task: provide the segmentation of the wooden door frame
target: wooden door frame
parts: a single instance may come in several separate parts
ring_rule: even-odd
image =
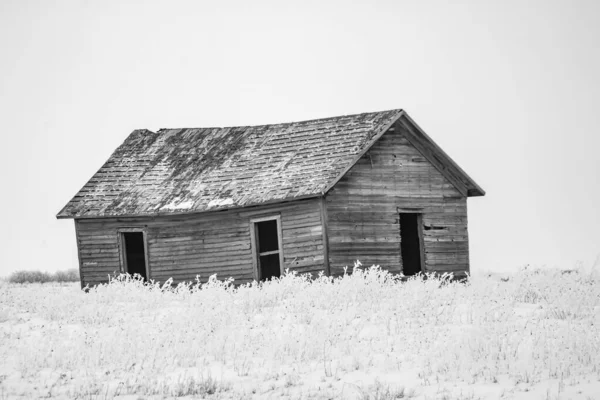
[[[253,272],[256,281],[260,281],[259,266],[260,262],[259,257],[258,239],[257,228],[257,223],[275,220],[277,225],[278,244],[280,268],[280,276],[283,276],[284,272],[284,267],[283,244],[282,236],[281,215],[279,214],[271,214],[262,216],[250,218],[250,227],[251,245],[253,264]]]
[[[421,272],[426,273],[425,254],[425,248],[423,218],[424,213],[422,208],[402,208],[398,207],[397,210],[398,219],[398,223],[400,230],[400,234],[401,236],[401,229],[400,214],[417,214],[417,230],[419,242],[420,257],[421,267]],[[404,259],[402,258],[401,247],[400,249],[400,257],[402,261],[402,272],[404,275]],[[402,235],[399,239],[402,240]]]
[[[149,257],[147,237],[147,232],[146,228],[136,227],[126,227],[117,229],[118,238],[119,254],[120,261],[121,273],[128,273],[127,260],[126,253],[126,246],[123,233],[142,233],[143,237],[144,251],[145,262],[146,278],[147,282],[151,279],[149,263]]]

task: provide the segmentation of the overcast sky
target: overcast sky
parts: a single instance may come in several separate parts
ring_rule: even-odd
[[[473,1],[451,6],[448,1],[297,1],[138,1],[43,1],[5,0],[0,1],[0,123],[3,130],[0,163],[1,184],[0,277],[18,269],[58,270],[78,267],[73,220],[55,220],[55,215],[107,159],[114,149],[136,128],[228,126],[276,123],[398,108],[405,110],[488,194],[468,201],[472,270],[512,271],[525,264],[571,268],[579,261],[590,267],[600,254],[600,111],[600,1]]]

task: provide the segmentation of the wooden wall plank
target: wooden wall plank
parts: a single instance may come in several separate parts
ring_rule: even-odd
[[[400,248],[399,212],[408,210],[421,212],[423,225],[422,238],[424,245],[424,270],[429,271],[469,271],[466,197],[404,137],[401,128],[385,134],[326,195],[328,221],[329,261],[332,275],[341,275],[345,266],[351,267],[357,258],[365,266],[378,265],[393,272],[402,272]]]
[[[171,277],[176,281],[193,281],[198,274],[204,282],[212,274],[216,273],[219,279],[234,278],[236,283],[245,283],[254,279],[253,254],[249,219],[276,214],[281,216],[284,268],[301,272],[316,272],[324,270],[324,257],[322,215],[320,199],[308,199],[301,201],[213,213],[205,213],[155,218],[142,218],[78,219],[76,224],[82,283],[93,285],[106,282],[109,276],[121,271],[117,229],[129,227],[143,228],[147,231],[148,259],[152,279],[164,281]]]

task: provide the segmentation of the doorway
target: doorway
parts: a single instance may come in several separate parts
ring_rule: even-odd
[[[257,277],[259,281],[263,281],[280,277],[282,273],[282,265],[281,234],[280,221],[279,217],[265,219],[253,220],[253,228],[254,237],[253,244],[256,255],[256,267]]]
[[[403,274],[406,276],[412,276],[422,271],[423,253],[421,224],[422,214],[414,213],[400,213],[400,225],[401,247],[401,253],[403,269]]]
[[[122,257],[124,266],[123,271],[131,275],[138,274],[142,277],[144,281],[148,281],[146,253],[144,232],[140,231],[135,231],[133,232],[121,232],[121,240],[123,252]]]

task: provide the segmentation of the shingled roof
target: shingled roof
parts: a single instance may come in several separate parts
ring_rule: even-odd
[[[377,139],[405,114],[402,110],[385,111],[282,124],[245,127],[162,129],[157,132],[146,130],[134,130],[102,167],[59,213],[57,218],[90,218],[120,216],[149,216],[209,211],[321,196],[365,153]],[[442,157],[447,157],[451,168],[458,168],[458,175],[473,188],[481,189],[436,146]],[[479,194],[471,191],[469,195]]]

